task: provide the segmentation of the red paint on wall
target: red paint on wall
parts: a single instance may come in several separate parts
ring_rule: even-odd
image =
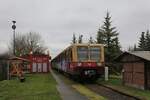
[[[33,73],[46,73],[50,71],[51,67],[50,64],[51,66],[50,61],[50,56],[49,55],[39,54],[33,55],[35,54],[28,54],[30,55],[26,55],[22,56],[22,57],[27,59],[31,61],[30,66],[30,72]]]

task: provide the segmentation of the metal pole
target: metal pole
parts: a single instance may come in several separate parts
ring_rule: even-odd
[[[15,34],[16,24],[15,26],[16,21],[12,21],[13,23],[12,27],[13,31],[13,38],[14,42],[13,40],[14,44],[13,51],[15,57],[15,46],[16,48],[15,43]]]
[[[13,35],[14,33],[13,37],[14,41],[14,47],[13,52],[15,56],[15,30],[13,30]]]
[[[9,66],[10,62],[11,61],[7,61],[7,80],[11,79],[10,78],[10,70],[9,68],[10,64]]]

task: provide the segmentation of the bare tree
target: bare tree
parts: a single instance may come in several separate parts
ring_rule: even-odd
[[[15,41],[15,55],[18,56],[28,54],[32,51],[33,54],[38,54],[36,53],[40,54],[43,54],[47,48],[44,46],[44,42],[41,37],[40,34],[33,32],[28,32],[30,33],[22,34],[16,34]],[[12,39],[9,46],[9,50],[12,54],[13,49],[13,45],[14,43]]]

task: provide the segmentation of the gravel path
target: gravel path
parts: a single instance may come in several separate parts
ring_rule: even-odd
[[[121,94],[112,90],[102,86],[94,84],[86,84],[87,87],[97,93],[107,98],[109,99],[107,100],[137,100],[134,98],[132,98]]]
[[[89,100],[87,98],[76,91],[70,86],[64,83],[64,81],[59,78],[52,70],[51,72],[53,76],[57,82],[58,84],[57,88],[60,94],[62,99],[65,100]]]

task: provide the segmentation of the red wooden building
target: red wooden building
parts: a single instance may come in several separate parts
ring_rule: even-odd
[[[150,51],[137,51],[133,52],[125,52],[116,59],[116,61],[118,61],[122,63],[123,65],[123,83],[126,85],[132,86],[137,88],[144,89],[150,89]]]
[[[31,54],[27,55],[24,55],[23,58],[29,59],[31,62],[29,66],[28,66],[31,73],[46,73],[50,71],[50,66],[51,68],[50,64],[49,59],[50,61],[50,56],[49,55],[41,54]]]

